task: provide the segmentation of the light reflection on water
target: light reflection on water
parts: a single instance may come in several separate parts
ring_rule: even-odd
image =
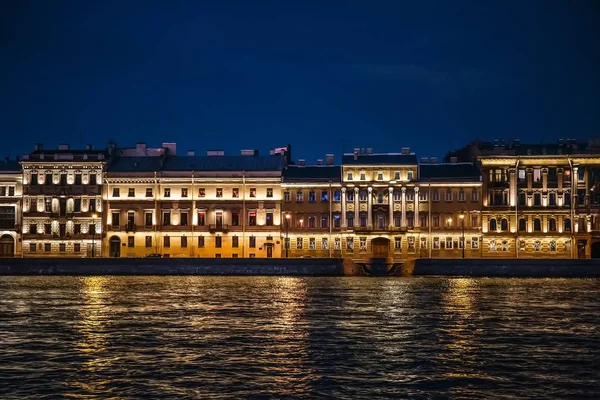
[[[38,398],[47,395],[76,397],[231,398],[254,396],[278,397],[403,398],[430,398],[437,395],[451,398],[600,397],[600,308],[600,281],[572,279],[405,278],[401,279],[258,277],[0,277],[0,397]]]

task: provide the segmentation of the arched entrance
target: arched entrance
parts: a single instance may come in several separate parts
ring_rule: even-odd
[[[7,234],[0,236],[0,257],[14,257],[14,248],[15,242],[13,237]]]
[[[121,239],[117,236],[112,236],[109,241],[109,257],[113,257],[117,258],[120,257]]]
[[[372,247],[372,257],[377,258],[388,258],[389,252],[390,240],[382,237],[378,237],[373,239],[371,243]]]
[[[591,258],[600,258],[600,241],[596,241],[598,242],[594,242],[591,247]]]

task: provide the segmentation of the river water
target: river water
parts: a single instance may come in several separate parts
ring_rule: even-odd
[[[137,398],[372,398],[600,398],[600,280],[568,279],[360,278],[221,277],[0,277],[0,398],[74,397]]]

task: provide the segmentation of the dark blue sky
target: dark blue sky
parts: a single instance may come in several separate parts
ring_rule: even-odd
[[[592,1],[330,1],[81,1],[76,2],[4,0],[0,6],[0,109],[3,146],[1,153],[12,156],[29,152],[38,141],[51,148],[64,141],[79,146],[81,142],[103,147],[110,138],[123,146],[146,140],[151,146],[167,141],[178,142],[178,150],[218,148],[237,153],[241,148],[267,149],[292,143],[295,158],[317,159],[327,152],[349,151],[353,147],[372,147],[377,151],[394,151],[409,145],[421,156],[440,155],[471,140],[518,137],[523,141],[546,142],[568,137],[583,139],[600,136],[600,2]]]

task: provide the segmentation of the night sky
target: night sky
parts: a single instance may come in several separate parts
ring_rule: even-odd
[[[111,139],[121,146],[130,146],[141,140],[155,146],[163,142],[177,142],[180,155],[188,149],[222,149],[238,155],[241,148],[267,149],[292,143],[294,158],[305,158],[311,162],[329,152],[351,151],[352,147],[373,147],[375,151],[397,151],[408,145],[421,156],[438,156],[473,139],[516,138],[537,143],[572,137],[584,140],[600,136],[600,2],[596,1],[347,1],[98,1],[45,1],[3,0],[0,6],[0,110],[3,145],[0,154],[12,157],[32,151],[34,142],[43,142],[48,149],[62,142],[77,146],[90,142],[101,148]]]

